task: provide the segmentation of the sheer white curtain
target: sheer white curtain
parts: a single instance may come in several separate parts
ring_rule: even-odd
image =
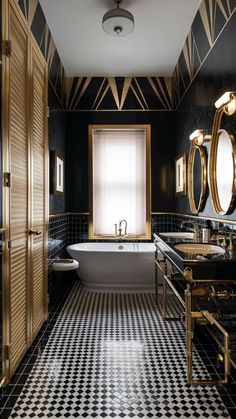
[[[114,234],[114,224],[123,219],[127,220],[128,226],[128,234],[139,235],[146,235],[146,132],[144,129],[118,130],[102,129],[104,130],[93,130],[93,213],[94,235],[107,235]]]

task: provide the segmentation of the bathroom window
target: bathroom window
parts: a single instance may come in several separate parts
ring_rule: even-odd
[[[90,198],[90,225],[89,232],[90,238],[114,238],[115,232],[115,224],[117,224],[117,235],[119,235],[119,221],[123,220],[127,220],[127,230],[128,238],[137,238],[139,239],[150,238],[150,126],[146,125],[144,126],[136,125],[131,127],[127,126],[110,126],[106,127],[96,126],[89,126],[90,138],[90,158],[91,166],[90,178],[91,182],[90,189],[91,194]],[[123,221],[120,235],[124,237],[125,229],[125,224]]]

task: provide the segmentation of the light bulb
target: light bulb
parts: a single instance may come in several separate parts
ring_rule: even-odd
[[[123,30],[124,29],[120,26],[116,26],[115,25],[114,30],[118,36],[119,34],[120,36],[120,34]]]
[[[223,106],[225,106],[225,111],[228,115],[232,115],[236,110],[236,97],[234,92],[225,92],[215,103],[215,107],[218,109],[222,107]]]
[[[203,131],[198,129],[196,130],[191,134],[189,138],[191,140],[189,141],[193,141],[198,145],[202,145],[204,141],[204,138]]]

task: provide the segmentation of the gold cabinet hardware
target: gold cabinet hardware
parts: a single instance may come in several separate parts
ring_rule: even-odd
[[[5,352],[4,355],[6,360],[10,360],[11,353],[11,349],[9,345],[6,345],[4,351]]]
[[[234,250],[234,240],[236,237],[236,235],[235,235],[231,233],[230,235],[229,233],[229,250],[232,250],[230,251]]]
[[[216,240],[217,238],[217,243],[219,246],[226,247],[226,237],[223,235],[219,235],[221,234],[217,235]]]
[[[6,377],[3,377],[1,381],[0,382],[0,388],[4,387],[6,383]]]
[[[29,231],[29,235],[37,235],[35,236],[41,235],[42,232],[39,230],[30,229]]]
[[[219,368],[221,363],[224,361],[224,357],[220,354],[218,354],[217,357],[217,368]]]
[[[181,322],[185,324],[186,322],[186,315],[185,311],[180,313],[180,318]]]
[[[3,54],[7,56],[8,57],[12,56],[11,55],[12,48],[11,41],[9,40],[5,40],[3,43]]]
[[[4,175],[4,186],[7,187],[11,187],[11,173],[7,172],[5,172]]]

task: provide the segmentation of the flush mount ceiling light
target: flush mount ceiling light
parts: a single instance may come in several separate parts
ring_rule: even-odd
[[[120,8],[120,4],[123,0],[114,0],[114,3],[115,1],[117,7],[106,12],[103,18],[102,22],[103,30],[107,33],[111,35],[118,36],[123,36],[127,35],[133,31],[134,27],[134,18],[132,14],[128,11],[122,8]]]

